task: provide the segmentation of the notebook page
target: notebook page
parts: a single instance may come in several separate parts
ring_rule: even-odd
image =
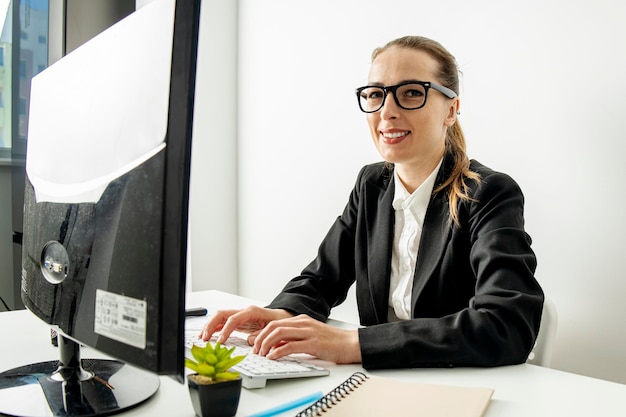
[[[483,417],[494,390],[487,388],[467,387],[427,384],[369,375],[369,378],[323,414],[325,416],[339,416],[343,417],[360,416],[392,416],[396,417],[411,416],[450,417]]]

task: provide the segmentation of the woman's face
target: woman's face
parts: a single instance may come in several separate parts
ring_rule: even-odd
[[[458,107],[458,98],[450,99],[432,88],[428,92],[425,106],[416,110],[407,110],[400,108],[389,93],[382,108],[378,112],[366,114],[372,138],[378,151],[385,161],[396,164],[396,168],[419,169],[433,169],[444,154],[446,129],[454,124]],[[381,53],[372,63],[368,79],[368,85],[393,86],[408,80],[427,81],[442,84],[435,76],[439,65],[428,53],[414,49],[393,47]]]

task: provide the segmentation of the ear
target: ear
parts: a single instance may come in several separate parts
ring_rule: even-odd
[[[447,127],[451,127],[456,122],[457,118],[457,117],[460,113],[460,101],[458,97],[457,97],[453,99],[451,104],[449,108],[449,112],[445,120],[445,124]]]

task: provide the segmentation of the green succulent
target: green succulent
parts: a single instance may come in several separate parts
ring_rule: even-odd
[[[243,360],[246,356],[232,356],[236,347],[228,348],[221,346],[219,342],[214,346],[209,342],[203,347],[194,344],[191,349],[191,353],[195,360],[189,358],[185,358],[185,366],[200,375],[205,377],[214,382],[237,379],[239,376],[239,372],[230,371],[230,368]]]

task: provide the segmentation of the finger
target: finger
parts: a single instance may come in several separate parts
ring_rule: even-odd
[[[309,342],[308,340],[294,340],[290,341],[284,341],[279,344],[271,349],[266,356],[268,359],[275,360],[282,358],[291,354],[300,353],[311,354],[313,353],[306,351],[308,350]]]
[[[221,311],[218,311],[204,326],[199,336],[203,340],[209,340],[214,333],[221,330],[224,324],[229,317],[237,312],[239,310],[225,310]]]
[[[249,323],[257,323],[259,319],[259,312],[255,309],[249,307],[234,314],[229,317],[224,324],[221,331],[221,335],[218,337],[218,342],[223,343],[228,339],[233,331],[243,328],[249,327]]]
[[[272,345],[267,343],[267,339],[278,329],[280,329],[286,325],[289,325],[289,319],[279,319],[270,322],[253,337],[249,338],[248,341],[253,347],[252,353],[256,354],[263,355],[267,353]],[[267,350],[263,350],[263,346],[268,346]],[[276,336],[273,337],[276,339]]]
[[[315,336],[312,327],[293,327],[282,325],[284,326],[278,326],[269,332],[262,335],[260,333],[255,342],[255,349],[257,349],[259,355],[268,355],[272,350],[291,342],[296,341],[309,339]]]
[[[298,315],[300,316],[289,317],[275,320],[268,323],[264,328],[259,331],[257,336],[250,345],[254,345],[253,353],[258,354],[262,351],[262,347],[268,337],[278,329],[286,329],[290,328],[295,329],[302,328],[300,329],[313,328],[320,323],[306,315]],[[276,343],[280,342],[280,339],[277,340],[277,336],[274,334],[269,342],[270,345],[265,352],[269,351],[269,347],[271,347],[271,343]]]

